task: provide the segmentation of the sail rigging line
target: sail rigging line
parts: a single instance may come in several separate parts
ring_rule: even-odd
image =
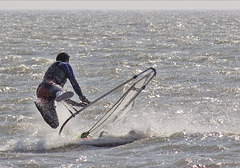
[[[136,75],[133,76],[133,77],[122,83],[108,92],[96,99],[89,104],[82,108],[83,109],[78,110],[74,113],[68,118],[65,121],[62,125],[59,131],[59,134],[60,136],[63,129],[65,126],[69,121],[70,120],[78,114],[90,106],[94,104],[100,100],[101,99],[105,97],[119,88],[130,82],[135,79],[139,76],[150,70],[151,70],[155,73],[154,74],[150,79],[151,80],[156,74],[156,70],[154,68],[150,67]],[[145,85],[149,83],[151,81],[147,81],[147,83]]]

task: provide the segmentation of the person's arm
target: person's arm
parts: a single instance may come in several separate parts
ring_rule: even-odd
[[[66,63],[64,64],[63,65],[64,71],[65,71],[70,82],[75,92],[79,97],[79,98],[81,101],[89,103],[88,99],[84,96],[78,83],[75,77],[74,73],[70,64]]]

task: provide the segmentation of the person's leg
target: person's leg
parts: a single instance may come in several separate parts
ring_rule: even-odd
[[[55,108],[55,104],[54,102],[56,95],[57,90],[61,90],[61,88],[59,87],[52,87],[52,84],[47,82],[40,84],[37,90],[37,97],[42,101],[38,101],[34,102],[38,110],[47,124],[48,124],[53,128],[57,128],[59,125],[58,116]]]
[[[55,129],[56,128],[59,126],[59,122],[57,114],[54,103],[54,101],[50,101],[48,102],[42,103],[42,101],[37,101],[39,102],[34,102],[37,108],[41,114],[46,123],[50,125],[51,127]]]
[[[54,99],[58,102],[59,102],[63,100],[70,99],[72,96],[73,98],[74,93],[69,91],[59,91],[56,93],[56,98]]]
[[[63,100],[68,99],[72,97],[73,97],[74,93],[69,91],[65,91],[61,86],[56,84],[52,84],[51,88],[49,89],[51,97],[52,97],[58,102],[62,101]]]

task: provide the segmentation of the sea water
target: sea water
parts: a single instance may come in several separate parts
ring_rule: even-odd
[[[1,137],[0,148],[0,167],[126,167],[240,167],[240,90],[239,86],[240,80],[239,56],[240,52],[240,11],[90,11],[13,11],[1,10],[0,48],[1,52],[0,63],[0,133]],[[36,90],[46,70],[55,60],[57,54],[62,51],[66,52],[71,56],[70,61],[77,79],[85,96],[92,101],[132,76],[149,67],[155,67],[158,74],[136,100],[130,113],[124,120],[107,131],[115,136],[123,136],[132,130],[143,133],[145,137],[132,143],[113,147],[100,147],[77,145],[75,140],[80,132],[88,130],[90,125],[100,118],[104,111],[104,105],[82,114],[71,121],[64,131],[63,135],[58,136],[59,129],[52,129],[44,121],[34,105],[36,99]],[[60,112],[59,116],[61,123],[69,116],[68,112],[62,110],[61,105],[57,105]],[[69,81],[64,88],[73,91]],[[76,95],[74,99],[79,100]]]

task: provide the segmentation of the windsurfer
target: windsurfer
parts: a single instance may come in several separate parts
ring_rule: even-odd
[[[59,124],[58,117],[56,111],[54,102],[55,100],[59,102],[60,101],[71,98],[74,94],[73,92],[65,91],[63,88],[68,78],[75,92],[79,97],[80,100],[86,105],[90,103],[90,101],[84,96],[78,83],[75,77],[74,73],[70,64],[69,63],[70,56],[66,53],[62,52],[57,55],[56,60],[48,69],[45,73],[43,80],[39,86],[37,90],[37,97],[41,100],[37,102],[35,102],[36,106],[42,115],[45,121],[53,128],[57,128]]]

